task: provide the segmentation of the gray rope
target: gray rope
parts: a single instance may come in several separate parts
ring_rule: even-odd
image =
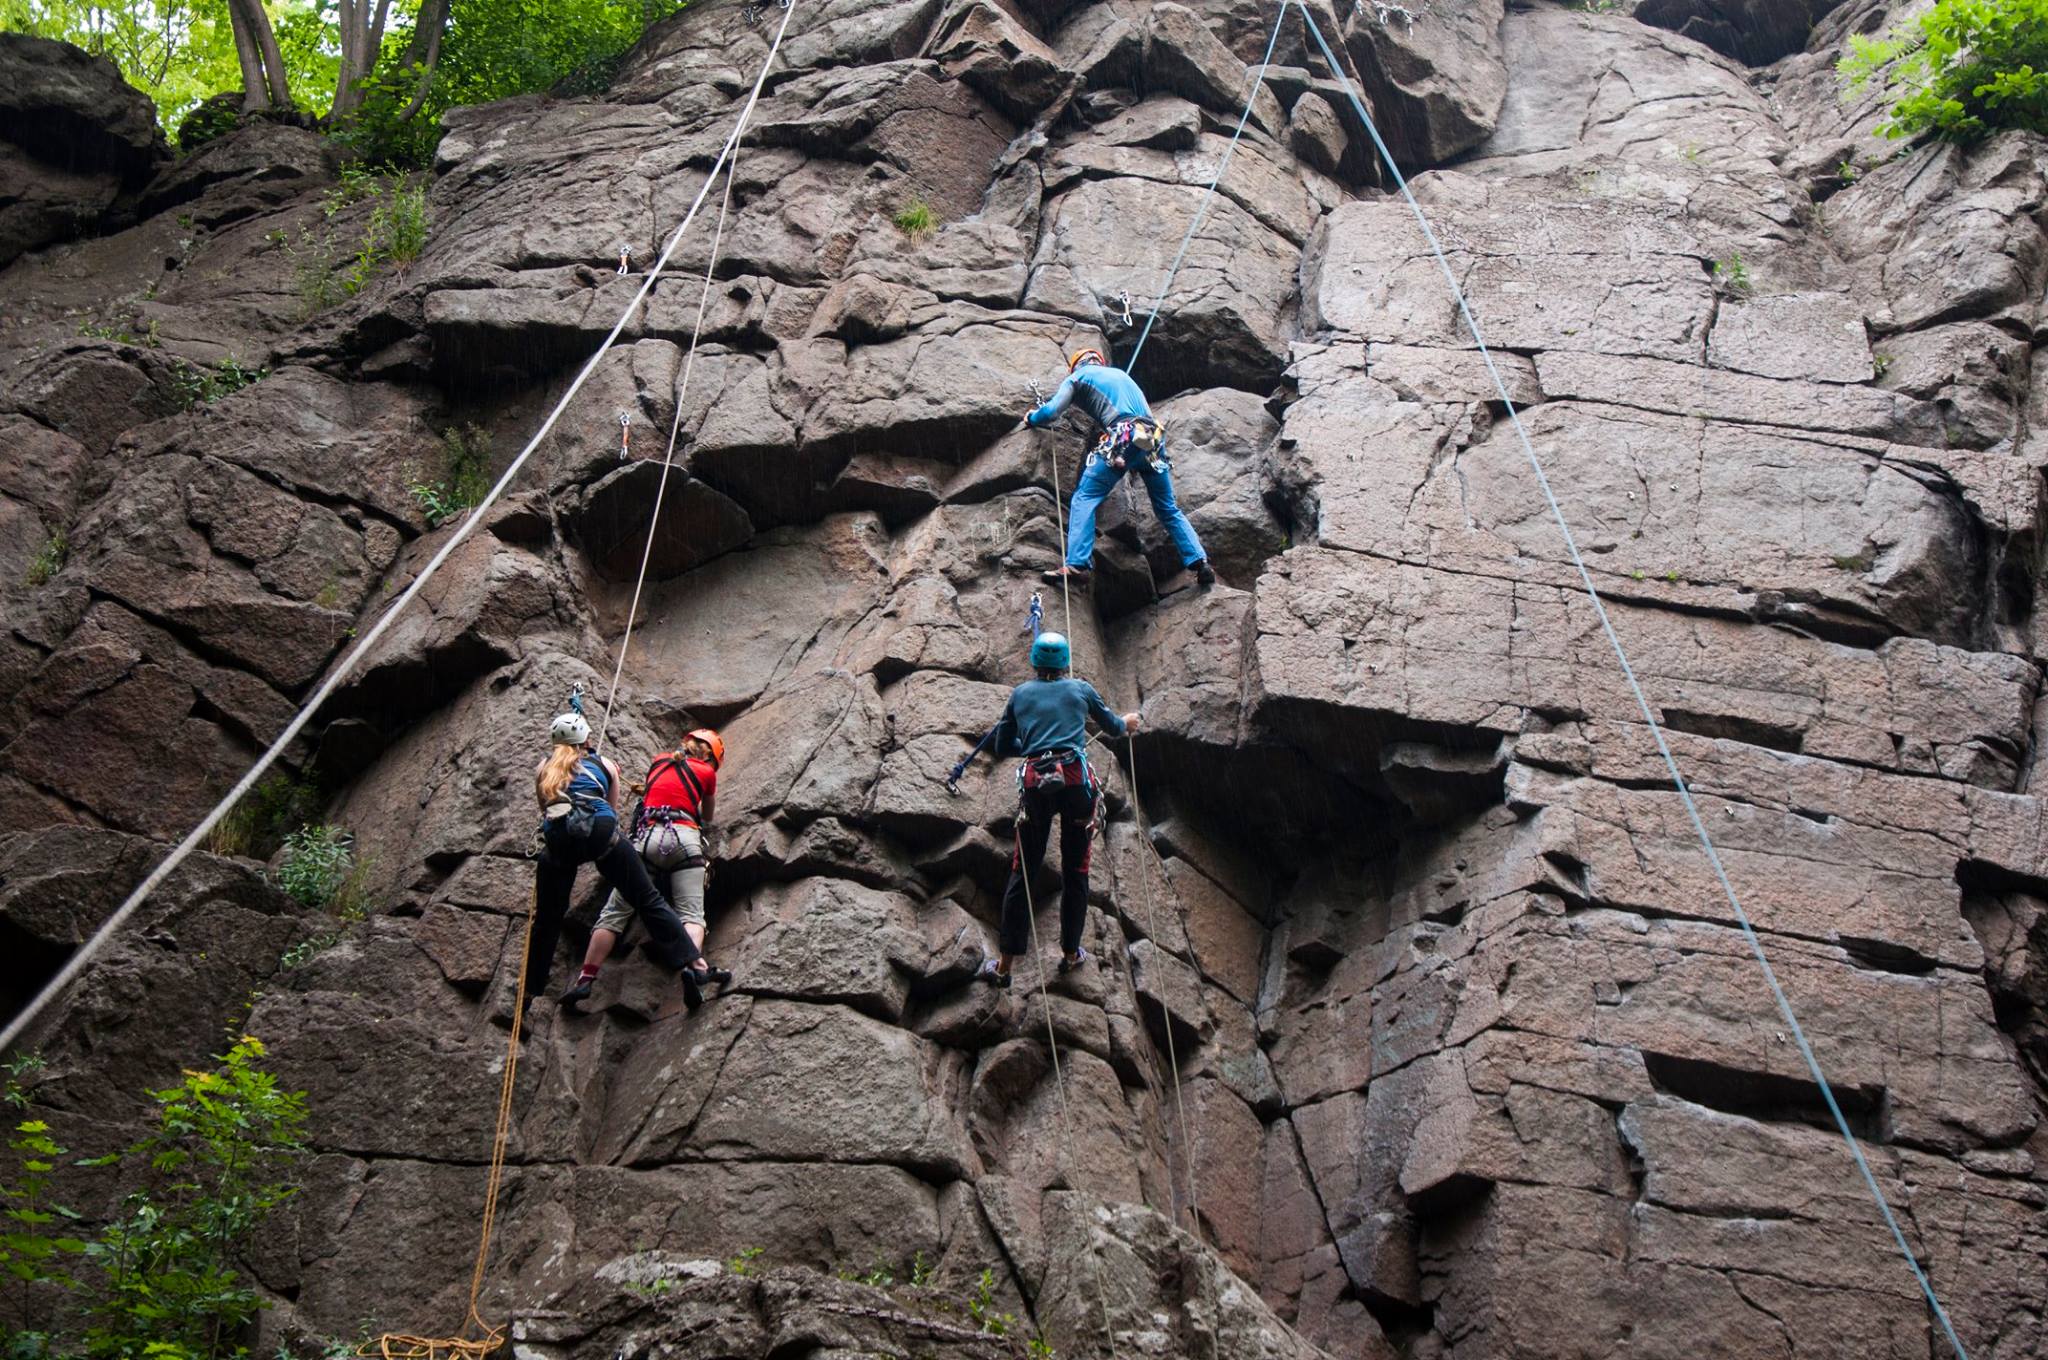
[[[1610,619],[1542,465],[1440,243],[1367,110],[1302,0],[1282,0],[1282,16],[1290,3],[1299,6],[1312,37],[1370,135],[1380,157],[1411,210],[1426,239],[1488,371],[1601,626],[1611,646],[1700,843],[1804,1061],[1878,1209],[1959,1360],[1969,1357],[1930,1281],[1913,1252],[1847,1120],[1740,901],[1659,724]]]
[[[1251,76],[1245,105],[1217,171],[1202,199],[1172,263],[1137,343],[1123,367],[1128,372],[1134,368],[1191,244],[1206,215],[1246,126],[1266,70],[1270,64],[1288,7],[1283,2],[1259,66]]]

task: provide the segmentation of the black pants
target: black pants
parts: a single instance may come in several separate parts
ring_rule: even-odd
[[[1031,926],[1026,877],[1041,867],[1050,837],[1052,819],[1057,816],[1061,825],[1061,948],[1069,956],[1079,948],[1085,922],[1096,797],[1093,787],[1071,784],[1055,789],[1025,789],[1017,825],[1017,847],[1002,903],[1000,946],[1003,953],[1017,956],[1028,952]]]
[[[594,862],[602,878],[622,895],[646,926],[651,941],[650,950],[663,966],[674,971],[694,964],[702,957],[671,905],[657,890],[633,845],[618,834],[614,818],[600,818],[580,841],[554,829],[561,823],[551,824],[536,870],[536,913],[526,975],[526,987],[529,997],[544,993],[578,866]]]

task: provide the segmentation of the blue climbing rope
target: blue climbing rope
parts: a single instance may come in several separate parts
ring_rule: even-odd
[[[1969,1357],[1919,1260],[1915,1256],[1849,1124],[1742,905],[1607,612],[1541,462],[1440,243],[1365,106],[1302,0],[1281,0],[1282,19],[1291,4],[1299,7],[1308,30],[1374,143],[1378,155],[1406,201],[1436,259],[1540,487],[1601,626],[1615,654],[1708,861],[1730,905],[1811,1076],[1820,1091],[1851,1156],[1909,1268],[1959,1360]]]
[[[1287,3],[1283,2],[1259,66],[1250,79],[1245,105],[1216,173],[1202,199],[1170,267],[1135,347],[1123,365],[1127,372],[1134,368],[1190,246],[1206,215],[1246,126],[1267,69],[1270,64],[1287,11]]]

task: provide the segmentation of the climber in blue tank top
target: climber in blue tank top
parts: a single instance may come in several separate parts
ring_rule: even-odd
[[[578,868],[590,862],[647,926],[652,944],[650,953],[682,981],[686,1006],[693,1011],[702,1003],[702,983],[710,977],[700,952],[673,909],[653,883],[637,851],[619,833],[615,800],[620,780],[617,766],[591,749],[589,724],[580,712],[558,714],[550,726],[550,751],[535,769],[535,795],[542,817],[535,871],[534,912],[524,983],[527,1002],[544,992]]]
[[[1080,409],[1095,423],[1099,436],[1076,485],[1068,516],[1065,562],[1060,568],[1044,573],[1045,580],[1086,586],[1092,567],[1098,507],[1125,475],[1133,471],[1144,481],[1151,504],[1186,566],[1205,587],[1216,580],[1198,536],[1175,499],[1163,428],[1158,424],[1141,389],[1126,371],[1107,365],[1099,351],[1084,349],[1071,356],[1069,376],[1049,399],[1028,414],[1025,422],[1035,429],[1047,426],[1071,406]]]

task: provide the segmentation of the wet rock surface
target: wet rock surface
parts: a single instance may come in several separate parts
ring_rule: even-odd
[[[530,462],[286,760],[357,840],[369,918],[345,925],[282,898],[253,859],[195,857],[38,1030],[40,1110],[119,1143],[141,1101],[242,1015],[315,1115],[302,1192],[251,1266],[278,1303],[262,1340],[453,1327],[462,1315],[531,884],[529,778],[548,716],[584,684],[630,777],[689,726],[725,732],[708,952],[738,977],[695,1015],[629,946],[579,1010],[530,1009],[486,1308],[531,1356],[998,1356],[1041,1334],[1060,1354],[1235,1357],[1928,1356],[1944,1344],[1844,1150],[1743,932],[1752,925],[1903,1228],[1972,1353],[2042,1360],[2048,1220],[2048,819],[2037,795],[2045,619],[2040,607],[2048,151],[2038,137],[1899,149],[1831,84],[1843,34],[1884,21],[1880,5],[1312,5],[1395,148],[1492,348],[1479,354],[1408,206],[1378,190],[1362,127],[1294,15],[1135,368],[1168,428],[1178,490],[1222,580],[1198,590],[1136,493],[1104,502],[1094,592],[1040,591],[1085,447],[1076,428],[1019,432],[1027,391],[1084,344],[1129,356],[1236,128],[1273,15],[1242,0],[801,0],[743,150],[709,298],[707,216]],[[337,165],[311,133],[253,124],[160,171],[151,134],[84,100],[129,160],[92,172],[90,224],[26,236],[0,277],[0,990],[17,1006],[229,784],[456,528],[418,495],[467,448],[501,471],[609,330],[718,152],[782,11],[711,4],[657,26],[601,98],[516,100],[450,115],[422,258],[310,314],[293,242],[369,211],[325,202]],[[1144,734],[1090,750],[1108,787],[1079,973],[1051,968],[1053,872],[1034,883],[1042,937],[1005,993],[978,984],[1014,839],[1008,771],[942,782],[1020,681],[1032,594],[1115,708],[1143,707]],[[1612,651],[1620,638],[1745,911],[1731,909]],[[1606,613],[1595,615],[1516,428],[1528,435]],[[599,902],[586,875],[553,976],[563,984]],[[224,360],[267,374],[230,395],[192,389]],[[620,694],[605,691],[635,608]],[[79,187],[38,161],[39,194]]]

